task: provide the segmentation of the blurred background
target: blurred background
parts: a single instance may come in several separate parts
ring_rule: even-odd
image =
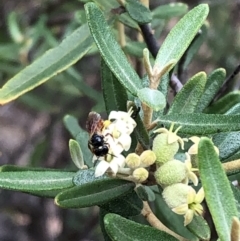
[[[68,149],[68,143],[70,136],[63,123],[63,117],[67,114],[74,115],[79,121],[81,127],[85,128],[86,117],[92,109],[104,115],[104,103],[101,93],[100,70],[100,57],[95,49],[66,71],[56,76],[39,87],[10,103],[0,107],[0,165],[11,164],[22,166],[45,167],[72,170],[77,170],[72,163]],[[84,1],[50,0],[10,0],[6,1],[0,0],[0,83],[1,87],[7,81],[49,49],[55,46],[82,24],[85,23],[83,8]],[[77,210],[63,210],[54,205],[53,200],[36,197],[12,191],[0,190],[0,241],[56,241],[103,241],[98,221],[98,207]],[[208,3],[210,7],[210,13],[208,19],[207,30],[204,34],[204,42],[195,56],[179,78],[183,82],[199,71],[204,71],[208,74],[214,69],[222,67],[227,70],[227,75],[231,74],[240,63],[240,1],[227,0],[197,1],[190,0],[181,2],[188,4],[189,9],[201,3]],[[152,25],[160,45],[167,34],[179,19],[181,14],[176,17],[161,17]],[[150,9],[155,9],[157,6],[179,1],[150,0]],[[129,41],[137,39],[137,32],[126,28],[126,32]],[[230,88],[239,89],[239,78],[235,78]],[[138,62],[135,57],[130,57],[134,66],[138,70]]]

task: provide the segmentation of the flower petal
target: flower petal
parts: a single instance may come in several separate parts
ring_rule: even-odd
[[[97,165],[97,166],[95,170],[95,177],[98,177],[103,175],[108,169],[110,165],[109,164],[109,163],[103,160]]]
[[[181,205],[180,205],[174,208],[172,208],[172,211],[180,215],[182,215],[186,213],[188,209],[188,205],[187,204],[183,204]]]
[[[188,225],[192,220],[194,216],[194,211],[189,209],[184,216],[184,226]]]
[[[121,135],[117,140],[119,144],[121,144],[124,150],[127,151],[130,149],[131,145],[131,139],[130,135],[124,134],[125,135]]]
[[[200,191],[197,192],[194,202],[195,200],[195,203],[200,203],[204,200],[205,194],[204,193],[204,189],[202,188],[198,190]]]

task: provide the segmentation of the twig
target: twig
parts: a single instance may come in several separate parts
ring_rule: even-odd
[[[175,233],[171,230],[166,227],[155,215],[152,211],[148,203],[147,202],[143,202],[143,208],[141,212],[141,213],[149,223],[152,226],[156,228],[169,234],[176,238],[180,241],[188,241],[188,240],[179,235]]]
[[[177,77],[177,76],[173,74],[172,73],[171,78],[169,83],[171,87],[174,92],[174,95],[180,91],[181,90],[183,86],[181,82]]]
[[[225,171],[225,172],[229,173],[227,172],[237,171],[235,170],[240,170],[240,159],[238,159],[236,160],[224,163],[222,165]]]

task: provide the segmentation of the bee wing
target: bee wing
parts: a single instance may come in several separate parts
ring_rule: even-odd
[[[102,121],[102,119],[100,115],[101,114],[99,114],[95,112],[90,112],[87,119],[86,124],[86,128],[90,135],[90,136],[94,133],[99,131],[99,123],[103,122]]]

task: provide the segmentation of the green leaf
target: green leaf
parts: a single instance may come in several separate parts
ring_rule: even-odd
[[[148,106],[152,108],[153,110],[158,111],[164,108],[166,104],[166,100],[164,96],[160,91],[148,88],[141,88],[137,93],[138,98],[144,103]]]
[[[175,124],[175,128],[179,127],[177,126],[182,126],[182,127],[179,131],[179,133],[183,133],[187,134],[196,135],[212,134],[222,132],[236,131],[240,130],[240,123],[239,121],[240,115],[232,115],[226,116],[228,115],[212,114],[207,114],[192,113],[188,114],[173,114],[161,116],[158,118],[159,124],[159,128],[162,124],[169,128],[172,122],[176,123]]]
[[[208,138],[202,137],[199,143],[198,147],[198,151],[199,169],[202,185],[204,189],[206,201],[214,222],[216,230],[220,239],[226,241],[230,241],[231,225],[233,216],[238,216],[235,199],[228,180],[223,168],[220,162],[217,154],[214,148],[212,141]]]
[[[46,170],[40,171],[30,170],[16,171],[6,171],[6,168],[5,171],[0,173],[0,187],[6,189],[22,191],[45,191],[61,189],[73,186],[72,179],[75,173],[71,172]]]
[[[151,11],[145,6],[140,2],[137,0],[126,0],[125,7],[131,18],[133,19],[140,24],[143,24],[151,22],[152,18]]]
[[[185,15],[175,26],[170,32],[165,40],[162,45],[158,53],[154,64],[160,67],[158,68],[162,68],[173,59],[177,61],[179,60],[186,50],[195,36],[198,31],[204,22],[208,14],[209,9],[207,4],[201,4],[194,8]],[[171,69],[167,70],[170,71]]]
[[[240,114],[240,103],[237,104],[232,107],[227,111],[226,110],[225,114],[228,115]]]
[[[65,115],[63,121],[66,128],[70,133],[72,136],[72,137],[76,138],[76,137],[82,130],[83,129],[79,126],[78,121],[76,118],[70,115]]]
[[[136,57],[141,58],[143,57],[143,49],[147,47],[145,43],[141,42],[133,41],[129,42],[127,42],[127,43],[123,48],[124,52],[131,55]]]
[[[188,5],[183,3],[179,3],[181,2],[177,3],[173,3],[162,5],[161,5],[157,7],[152,11],[152,15],[154,19],[168,19],[174,17],[182,16],[183,14],[187,13],[188,9]]]
[[[115,110],[115,111],[119,110],[123,111],[127,111],[127,103],[128,97],[126,91],[122,85],[119,82],[105,63],[103,59],[101,62],[101,71],[102,87],[104,100],[106,109],[108,114],[112,111]]]
[[[111,179],[108,176],[104,175],[97,177],[95,177],[95,170],[93,169],[88,169],[86,170],[79,170],[74,177],[73,180],[74,185],[79,186],[89,183],[93,183],[93,182],[105,179]]]
[[[92,154],[88,147],[89,134],[79,126],[78,121],[76,118],[70,115],[66,115],[64,118],[64,124],[67,129],[70,133],[76,140],[79,144],[83,154],[84,162],[88,167],[92,167],[93,166],[92,159]]]
[[[6,83],[0,90],[0,104],[5,104],[13,100],[27,92],[42,84],[52,77],[68,68],[70,66],[77,62],[80,59],[92,48],[93,42],[86,24],[76,30],[56,47],[47,51],[47,52],[31,64],[21,71]]]
[[[168,114],[175,113],[182,113],[180,114],[189,113],[193,113],[204,90],[204,89],[206,82],[206,77],[207,77],[205,72],[200,72],[195,75],[185,84],[181,90],[176,96],[174,99],[172,104],[168,112]]]
[[[196,112],[202,112],[210,103],[213,99],[216,94],[223,84],[225,80],[226,74],[226,73],[225,69],[221,68],[215,70],[208,76],[207,81],[204,92],[200,99],[196,109]]]
[[[140,31],[140,30],[139,26],[137,22],[131,18],[128,12],[124,12],[126,13],[123,13],[117,16],[117,18],[120,22],[129,27],[138,30],[136,31]]]
[[[137,124],[136,128],[134,130],[135,136],[136,134],[137,139],[140,143],[145,149],[149,149],[150,144],[150,140],[148,132],[145,127],[142,120],[140,115],[137,115],[136,119],[135,117],[135,120]]]
[[[131,93],[136,96],[138,91],[141,87],[141,81],[139,77],[128,61],[125,55],[121,49],[109,27],[102,13],[97,6],[93,3],[86,3],[85,6],[87,21],[93,37],[102,57],[109,68],[116,77],[125,88]]]
[[[223,114],[226,112],[235,105],[239,103],[240,101],[240,91],[237,91],[229,93],[220,99],[215,102],[204,111],[205,113],[218,114]]]
[[[107,233],[104,225],[104,218],[107,213],[108,215],[108,213],[105,209],[101,208],[100,207],[99,214],[99,222],[101,230],[104,240],[105,241],[112,241],[112,240]]]
[[[198,32],[198,35],[195,37],[191,43],[190,47],[187,49],[187,53],[183,64],[183,69],[186,70],[187,70],[188,67],[194,56],[196,55],[200,48],[202,44],[203,44],[207,37],[207,33],[209,25],[206,21]]]
[[[77,141],[76,141],[72,139],[70,139],[69,142],[69,147],[70,153],[72,160],[73,161],[77,168],[82,169],[87,167],[83,165],[85,164],[84,163],[82,151]]]
[[[104,218],[104,222],[106,230],[111,239],[117,241],[142,241],[151,240],[172,241],[177,241],[177,239],[168,234],[164,232],[149,226],[140,224],[133,221],[131,221],[120,216],[116,214],[107,214]]]
[[[227,133],[220,133],[213,136],[213,140],[214,144],[218,147],[219,151],[219,156],[220,160],[224,160],[228,158],[233,155],[240,150],[240,132],[231,132]]]
[[[104,179],[91,183],[87,183],[83,185],[74,187],[68,190],[62,192],[56,196],[55,201],[56,204],[64,208],[80,208],[92,206],[97,205],[101,205],[119,197],[126,194],[134,189],[134,183],[118,179]]]
[[[135,189],[137,194],[139,197],[140,198],[144,201],[148,201],[151,202],[155,200],[155,195],[151,188],[147,186],[139,185],[141,186],[139,186]]]
[[[190,224],[187,225],[187,229],[188,229],[199,238],[201,239],[199,240],[210,240],[211,233],[210,231],[210,227],[209,227],[207,222],[206,221],[202,216],[198,216],[194,215],[193,219]]]
[[[119,214],[120,215],[124,217],[130,217],[135,216],[140,214],[143,207],[143,203],[134,190],[133,191],[119,198],[113,200],[107,203],[100,206],[102,208],[111,213]]]

